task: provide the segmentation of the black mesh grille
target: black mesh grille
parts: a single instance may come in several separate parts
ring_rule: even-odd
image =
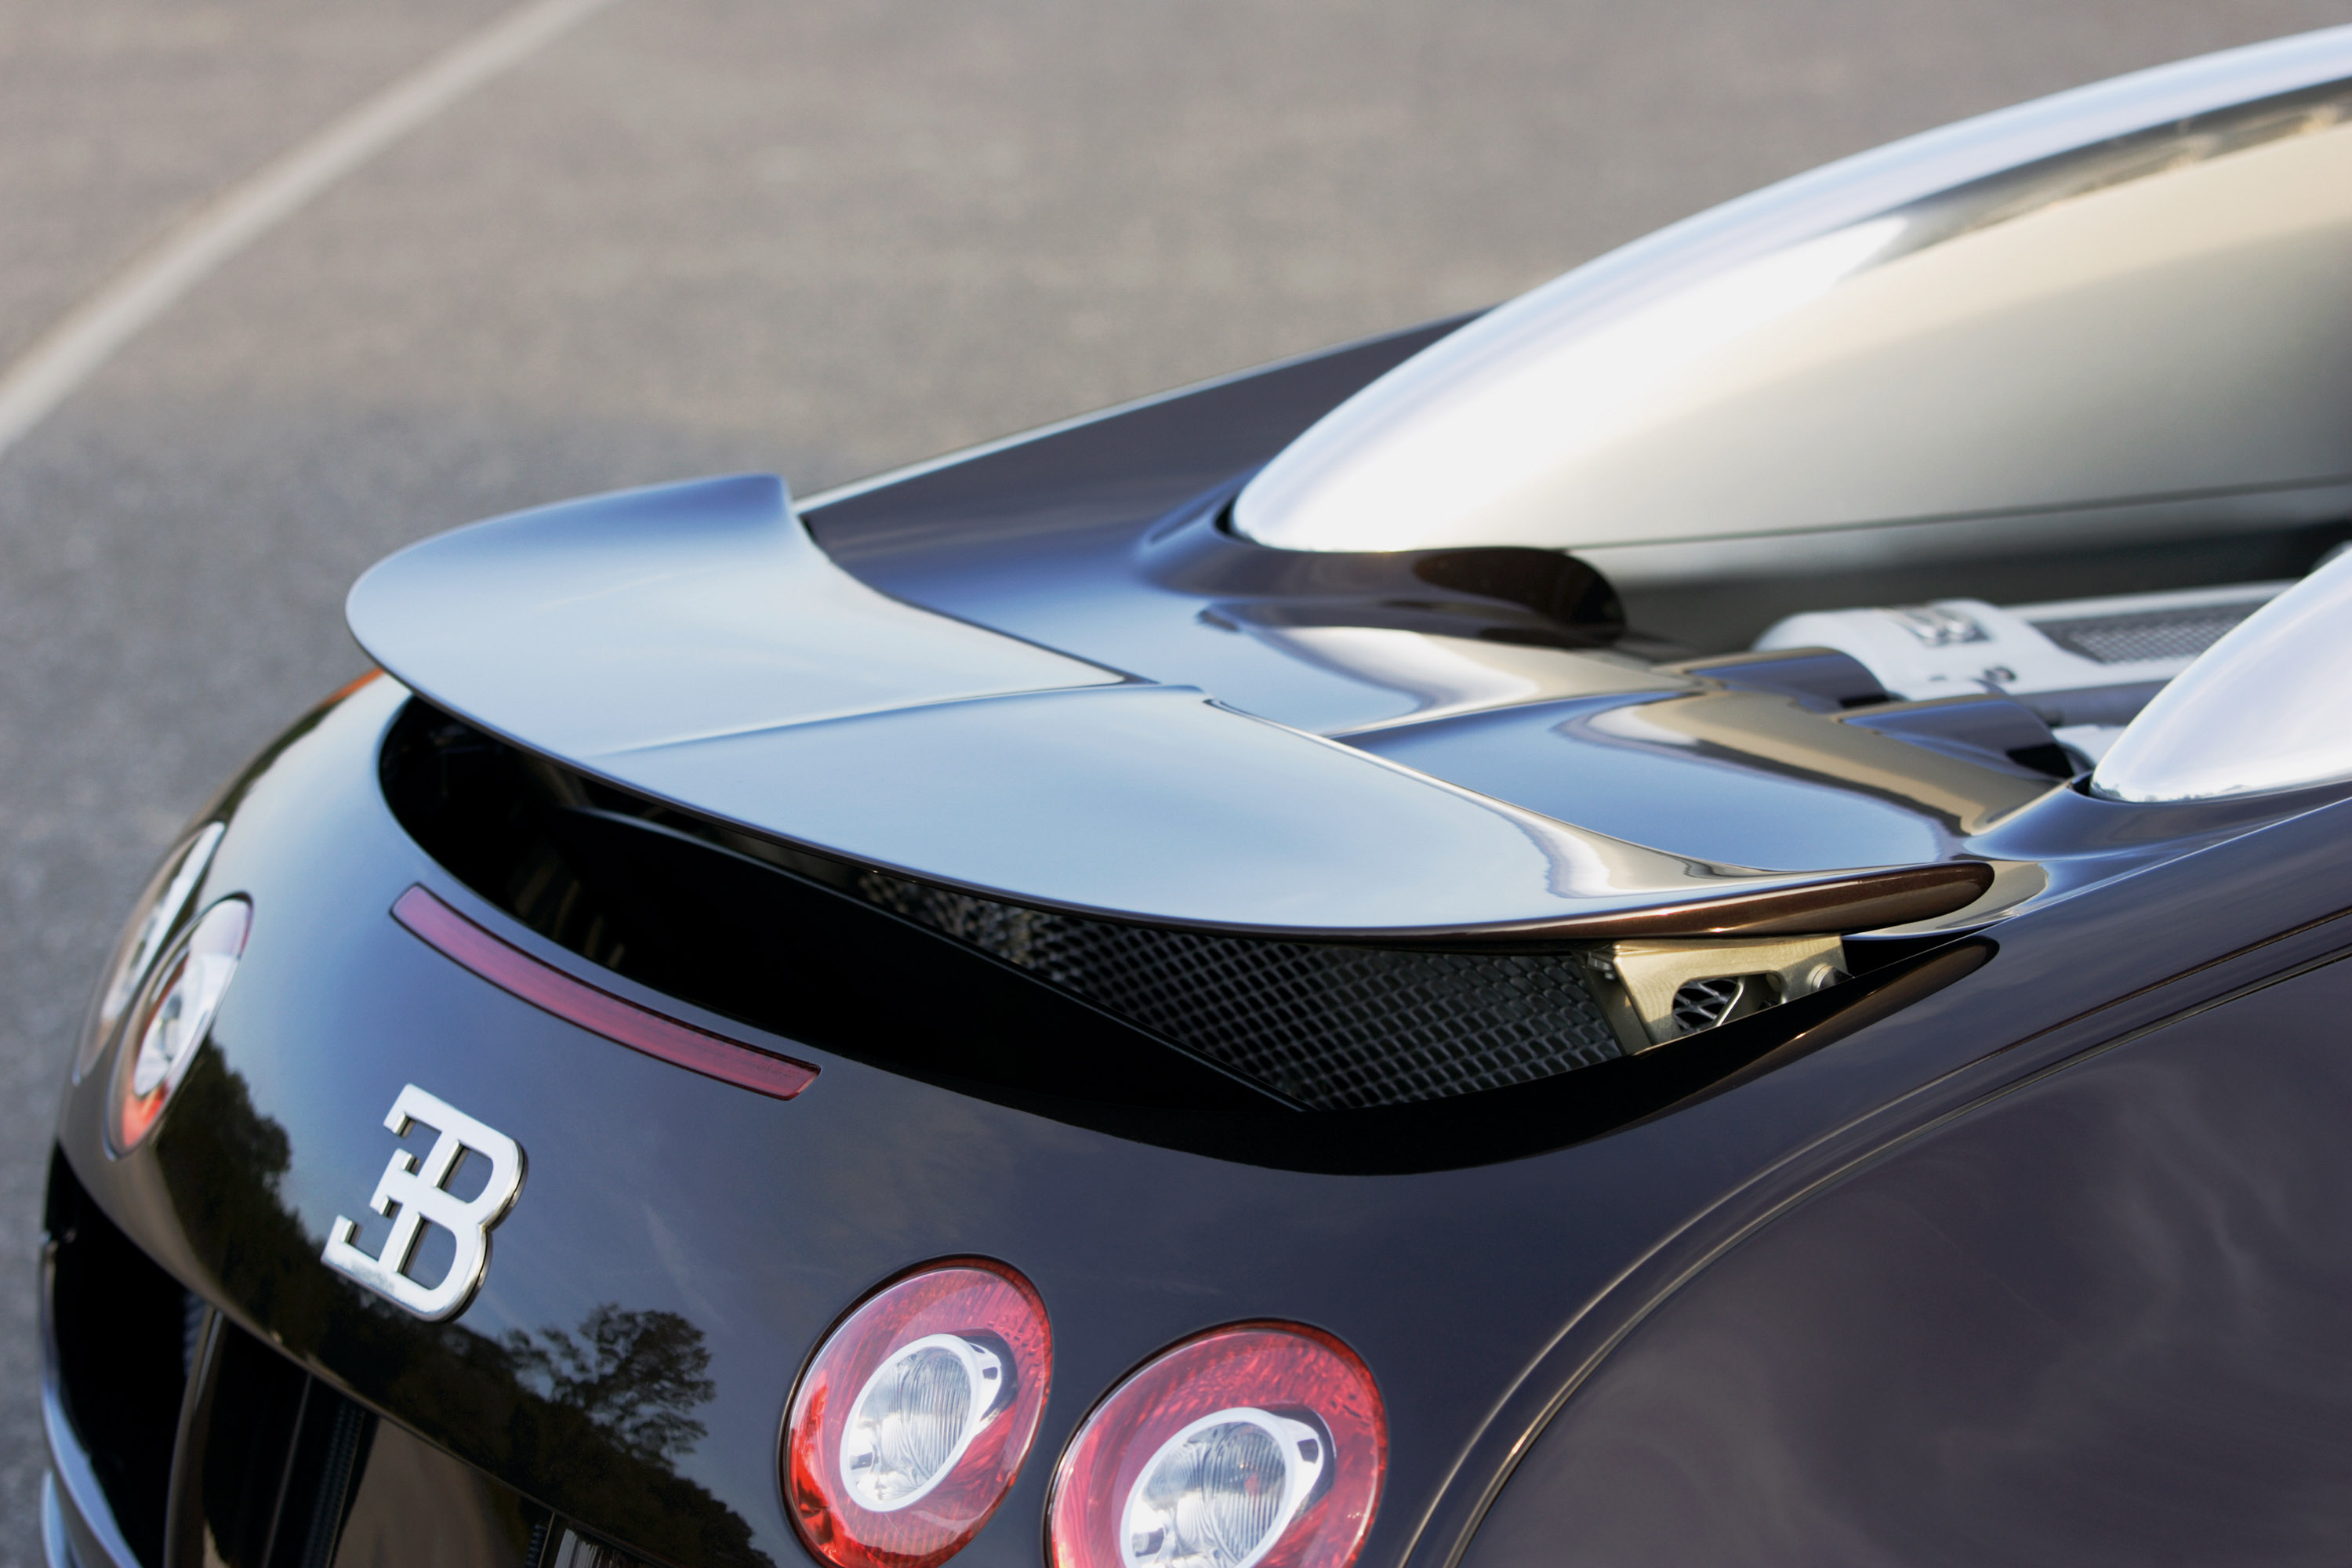
[[[1573,953],[1486,954],[1395,950],[1167,931],[959,894],[830,856],[750,836],[539,763],[417,700],[384,744],[385,795],[403,827],[467,887],[549,941],[646,986],[785,1036],[979,1092],[1051,1097],[1058,1105],[1263,1111],[1268,1089],[1310,1109],[1349,1109],[1433,1100],[1550,1078],[1623,1054]]]
[[[1446,1097],[1545,1078],[1622,1055],[1616,1037],[1590,994],[1576,959],[1565,954],[1507,955],[1407,952],[1257,940],[1131,926],[1009,905],[866,871],[855,885],[867,900],[974,946],[1318,1110],[1360,1108]]]
[[[1740,1000],[1748,982],[1745,977],[1731,976],[1693,981],[1679,987],[1672,1001],[1672,1018],[1686,1033],[1696,1032],[1720,1025]]]
[[[2194,658],[2267,601],[2252,600],[2137,613],[2039,622],[2035,627],[2062,647],[2103,664],[2161,658]]]

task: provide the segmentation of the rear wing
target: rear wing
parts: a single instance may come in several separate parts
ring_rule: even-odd
[[[637,490],[511,514],[426,540],[380,563],[355,584],[346,607],[353,635],[387,669],[435,704],[517,745],[635,793],[774,841],[994,900],[1115,921],[1310,941],[1496,949],[1644,938],[1837,933],[1931,919],[1971,904],[1992,882],[1990,865],[1964,861],[1788,875],[1691,859],[1604,836],[1462,788],[1344,744],[1233,710],[1195,688],[1152,683],[891,599],[836,567],[807,535],[780,479],[755,474]]]

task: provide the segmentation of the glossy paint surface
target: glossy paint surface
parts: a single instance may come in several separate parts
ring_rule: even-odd
[[[810,509],[808,526],[830,556],[884,592],[1172,685],[1197,686],[1222,704],[1339,738],[1432,776],[1617,839],[1697,859],[1798,872],[1960,856],[1999,866],[1998,891],[1961,921],[2050,898],[2311,807],[2344,792],[2336,784],[2246,801],[2129,809],[2065,788],[2003,750],[2016,740],[1959,745],[1917,729],[1926,714],[1866,692],[1817,693],[1750,663],[1697,662],[1687,676],[1601,652],[1367,626],[1265,624],[1235,595],[1235,542],[1214,521],[1244,473],[1352,385],[1444,329],[1442,323],[1090,424]],[[1257,551],[1258,556],[1316,560],[1311,552]],[[2031,730],[2039,721],[1990,702]]]
[[[697,740],[1004,693],[1113,683],[1115,673],[887,599],[835,566],[801,527],[777,477],[746,475],[628,491],[495,518],[431,538],[378,563],[351,590],[346,613],[356,638],[382,665],[448,708],[560,755],[585,758],[671,747]]]
[[[2318,805],[2340,787],[2152,814],[2084,797],[2003,753],[1897,735],[1914,719],[1761,680],[1757,669],[1700,663],[1688,677],[1602,652],[1382,626],[1267,625],[1235,599],[1234,552],[1251,549],[1222,534],[1214,520],[1245,473],[1346,393],[1450,325],[1444,322],[1070,429],[810,508],[807,523],[828,554],[883,592],[1159,681],[1200,688],[1223,705],[1348,741],[1425,773],[1612,837],[1700,860],[1799,872],[1965,855],[2002,867],[1993,910],[2054,895]],[[1257,551],[1258,556],[1316,559],[1311,552]]]
[[[1446,321],[1328,353],[1166,403],[1084,425],[834,500],[814,496],[803,510],[809,530],[831,558],[882,592],[1160,682],[1197,686],[1244,710],[1321,733],[1406,716],[1427,705],[1424,699],[1393,682],[1277,654],[1229,621],[1202,616],[1223,599],[1215,590],[1164,586],[1140,575],[1138,557],[1157,525],[1178,527],[1222,503],[1243,479],[1349,394],[1459,324]]]
[[[1825,1047],[1614,1135],[1486,1166],[1385,1177],[1283,1172],[1143,1144],[971,1099],[785,1040],[760,1042],[821,1066],[818,1082],[789,1103],[756,1096],[643,1056],[557,1020],[448,963],[391,920],[391,904],[416,881],[494,929],[497,919],[401,836],[374,788],[374,753],[401,694],[383,680],[306,724],[234,792],[229,826],[201,896],[243,891],[256,905],[245,966],[196,1066],[151,1144],[117,1162],[100,1145],[94,1078],[66,1107],[65,1152],[95,1197],[158,1261],[348,1391],[530,1497],[654,1552],[722,1563],[795,1560],[773,1473],[782,1405],[803,1360],[841,1310],[877,1282],[927,1258],[978,1253],[1008,1260],[1035,1282],[1055,1319],[1057,1370],[1036,1453],[1056,1453],[1092,1401],[1153,1350],[1223,1321],[1278,1316],[1338,1334],[1372,1367],[1391,1420],[1391,1481],[1364,1561],[1443,1563],[1475,1524],[1486,1493],[1607,1332],[1664,1286],[1651,1272],[1804,1182],[1805,1152],[1875,1113],[1899,1132],[1912,1091],[1959,1070],[2001,1080],[2119,1030],[2307,956],[2342,898],[2342,808],[2320,809],[2011,924],[1978,972]],[[520,1142],[531,1177],[502,1226],[482,1292],[451,1324],[413,1321],[316,1262],[328,1220],[363,1201],[393,1145],[381,1117],[412,1081]],[[1034,1563],[1047,1465],[1033,1461],[964,1562]],[[551,1373],[604,1344],[694,1373],[650,1382],[635,1405],[599,1400]],[[507,938],[548,963],[579,972],[579,961],[517,930]],[[2123,998],[2097,1022],[2045,1030]]]
[[[2352,748],[2340,720],[2341,631],[2352,605],[2352,552],[2330,560],[2228,632],[2160,692],[2118,738],[2092,777],[2094,793],[2133,803],[2173,802],[2268,793],[2352,776]]]
[[[714,740],[602,764],[601,770],[660,798],[869,864],[1035,905],[1220,929],[1382,936],[1601,932],[1630,918],[1664,925],[1686,909],[1691,929],[1745,928],[1784,905],[1822,908],[1808,879],[1709,864],[1612,837],[1461,789],[1359,750],[1233,711],[1193,688],[1128,685],[923,708],[899,714]],[[1937,868],[1949,894],[1928,890],[1916,919],[1956,908],[1976,896],[1957,868]],[[1859,898],[1875,879],[1854,877]]]
[[[453,529],[380,561],[352,586],[345,609],[354,636],[380,664],[457,712],[528,733],[543,751],[589,757],[960,699],[1114,682],[1118,675],[884,598],[831,563],[793,516],[793,501],[775,475],[735,475],[572,500]]]
[[[2335,1563],[2352,1542],[2352,1343],[2342,1331],[2343,1303],[2352,1291],[2351,1065],[2334,1021],[2352,1004],[2352,966],[2339,961],[2166,1026],[1994,1099],[1840,1180],[1743,1243],[1663,1304],[1578,1390],[1505,1489],[1465,1559],[1465,1568],[1591,1563]]]
[[[1243,535],[1281,548],[1346,551],[1518,543],[1579,550],[1624,584],[1811,569],[1885,551],[1860,528],[1922,524],[1905,548],[1961,557],[2065,529],[2112,542],[2340,516],[2352,481],[2341,407],[2352,377],[2352,320],[2336,281],[2352,220],[2352,132],[2343,128],[2352,30],[2337,28],[2148,71],[1997,112],[1832,165],[1675,226],[1506,305],[1352,398],[1252,479],[1234,505]]]
[[[754,475],[625,493],[491,520],[414,545],[371,570],[349,598],[353,633],[390,670],[443,709],[551,759],[713,819],[876,867],[1031,905],[1230,930],[1395,937],[1401,933],[1608,934],[1636,910],[1648,931],[1691,909],[1684,929],[1834,931],[1943,915],[1978,897],[1981,876],[1951,867],[1905,875],[1909,903],[1891,912],[1863,889],[1854,913],[1796,877],[1650,847],[1447,784],[1441,778],[1226,704],[1191,684],[1145,682],[885,596],[834,563],[793,516],[781,481]],[[1310,596],[1326,613],[1391,614],[1394,594],[1465,593],[1503,607],[1528,592],[1568,637],[1614,636],[1606,587],[1586,569],[1528,552],[1502,561],[1423,561],[1391,597]],[[1297,563],[1234,544],[1277,571]]]

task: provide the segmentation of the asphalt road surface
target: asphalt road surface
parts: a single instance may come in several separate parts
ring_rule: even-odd
[[[181,822],[290,715],[364,667],[340,616],[353,574],[402,542],[488,513],[606,488],[748,468],[781,470],[800,492],[1116,400],[1505,297],[1667,220],[1832,157],[2006,102],[2204,50],[2352,19],[2352,0],[614,0],[342,176],[174,300],[0,457],[0,1565],[37,1561],[35,1273],[39,1191],[68,1041],[125,905]],[[0,0],[0,374],[205,202],[509,13],[495,0]]]

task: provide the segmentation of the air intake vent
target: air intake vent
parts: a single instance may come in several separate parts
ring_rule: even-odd
[[[867,900],[1011,963],[1318,1110],[1351,1109],[1429,1100],[1531,1081],[1622,1055],[1617,1037],[1586,986],[1580,961],[1567,954],[1489,954],[1391,951],[1242,938],[1125,925],[1002,903],[866,870],[856,889]]]
[[[1579,955],[1384,949],[1161,930],[990,900],[741,836],[537,762],[422,703],[412,703],[386,745],[385,784],[395,812],[441,863],[525,925],[596,963],[662,992],[793,1038],[940,1076],[1074,1100],[1153,1106],[1272,1110],[1279,1098],[1313,1110],[1353,1109],[1433,1100],[1545,1079],[1623,1055],[1627,1037],[1594,999]]]
[[[1716,1026],[1726,1020],[1742,999],[1749,982],[1748,977],[1727,976],[1686,983],[1675,992],[1672,1005],[1672,1016],[1676,1026],[1687,1034]]]
[[[2035,628],[2064,649],[2103,664],[2195,658],[2267,601],[2256,599],[2168,609],[2035,622]]]
[[[1538,1082],[1637,1055],[1706,1027],[1801,996],[1844,977],[1839,931],[1938,914],[1984,890],[1991,872],[1979,864],[1920,867],[1780,891],[1769,903],[1708,906],[1716,929],[1603,931],[1552,948],[1495,952],[1380,940],[1168,928],[994,900],[738,832],[533,758],[415,700],[387,737],[383,763],[387,801],[419,843],[490,904],[561,946],[658,993],[797,1041],[1022,1104],[1089,1105],[1222,1115],[1401,1107]],[[1677,988],[1728,978],[1734,986],[1675,1012]]]

